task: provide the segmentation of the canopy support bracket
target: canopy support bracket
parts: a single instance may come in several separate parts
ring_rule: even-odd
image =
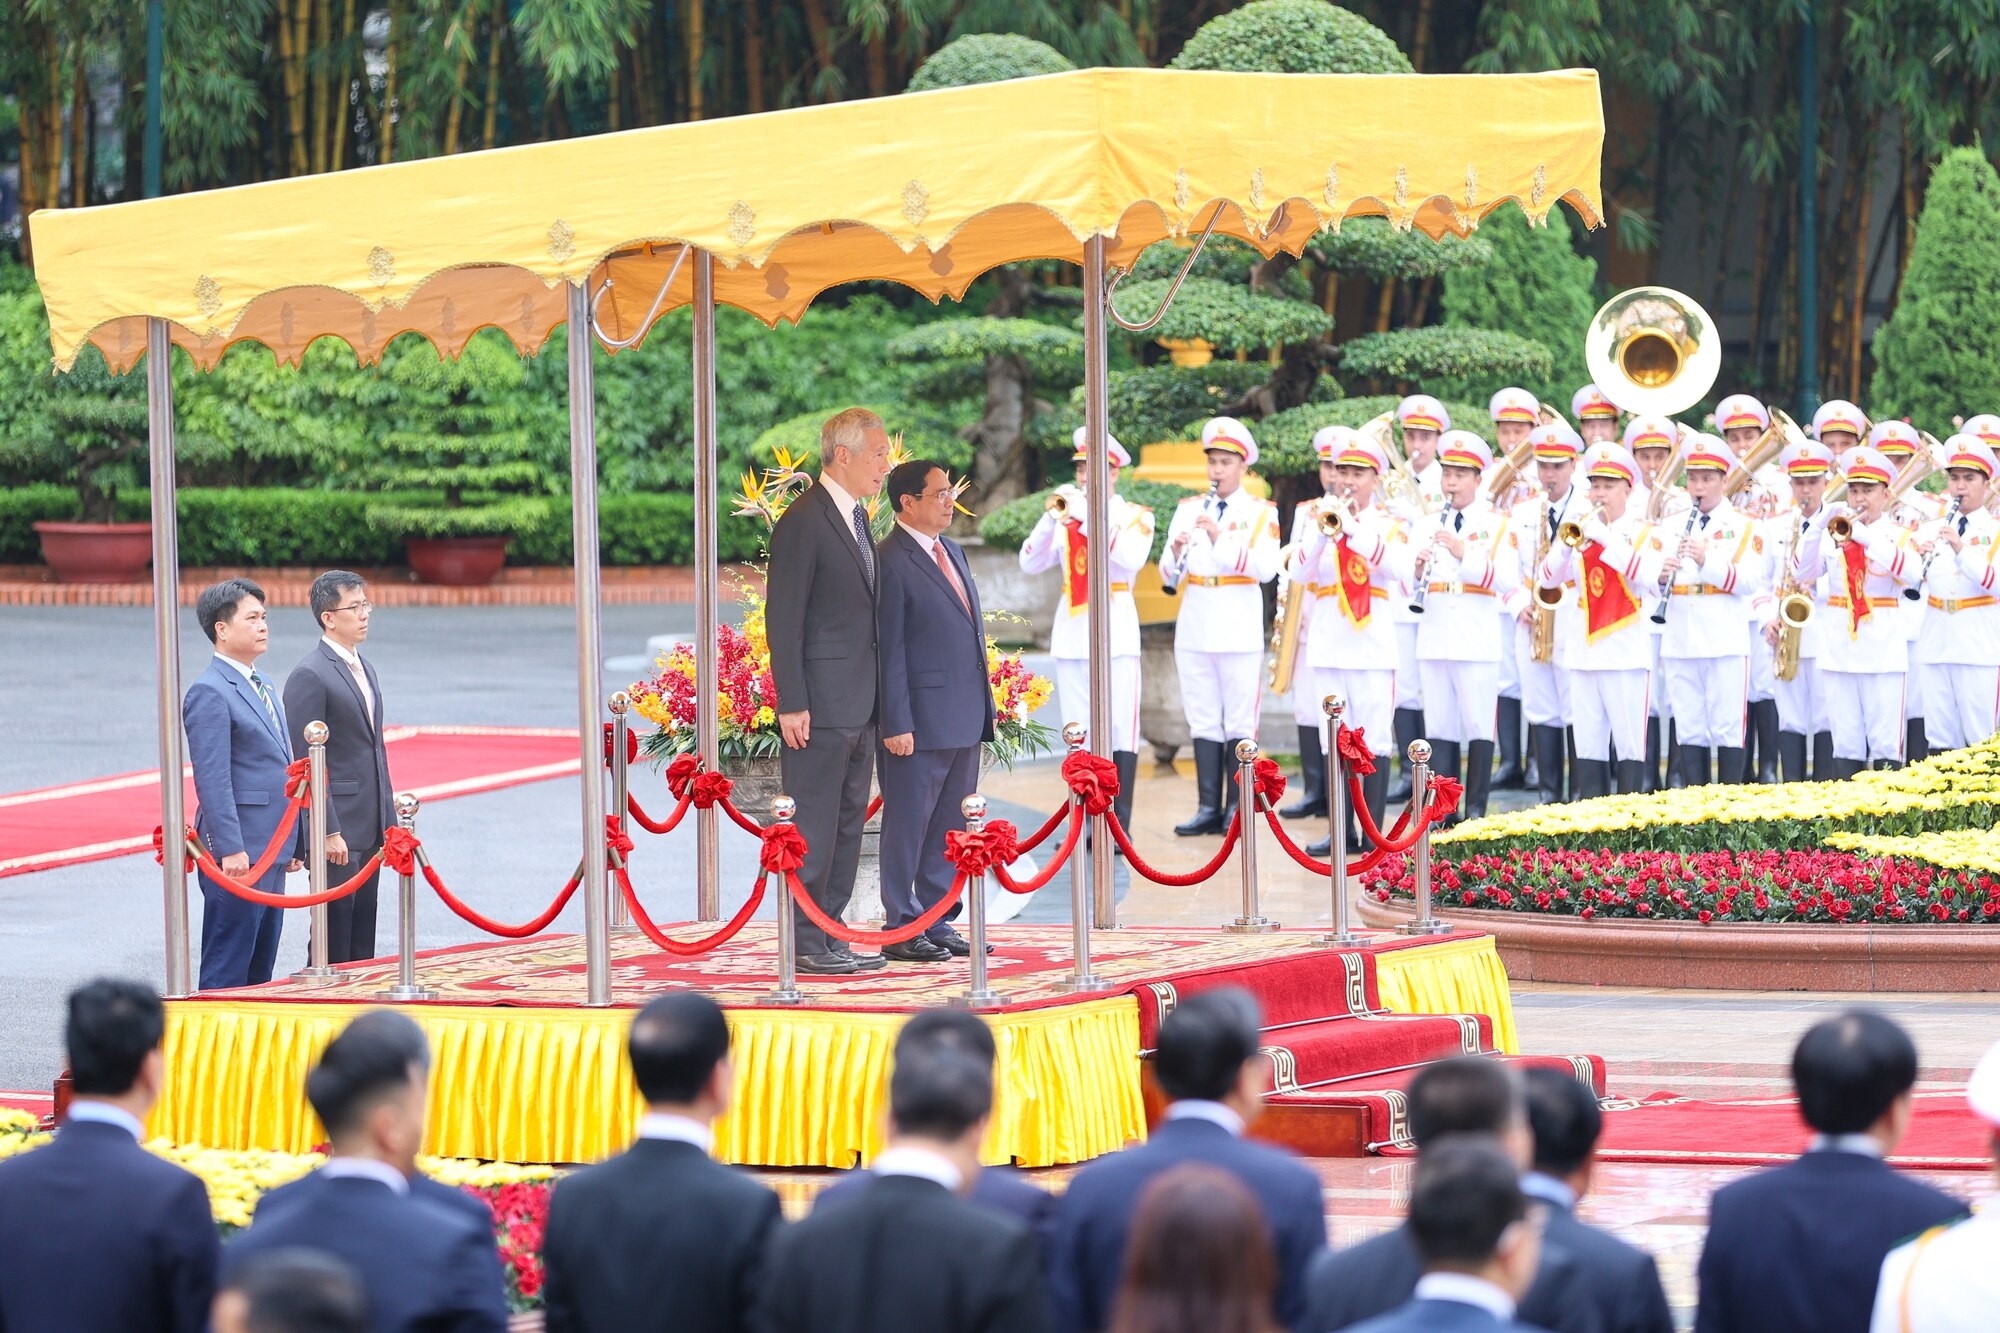
[[[1223,208],[1219,200],[1209,221],[1176,274],[1154,313],[1144,321],[1130,321],[1118,313],[1113,302],[1118,284],[1129,271],[1124,269],[1114,270],[1104,288],[1103,297],[1108,318],[1122,329],[1136,334],[1150,331],[1163,319],[1179,290],[1218,224]]]
[[[688,256],[691,248],[688,243],[683,243],[671,268],[648,310],[638,323],[638,331],[628,338],[615,338],[607,332],[599,319],[599,309],[604,298],[611,290],[615,283],[608,277],[591,298],[589,316],[591,331],[610,350],[624,350],[633,346],[645,336]]]

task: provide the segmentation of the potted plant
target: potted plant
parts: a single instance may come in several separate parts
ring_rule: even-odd
[[[143,468],[148,445],[146,403],[141,375],[112,376],[96,348],[86,348],[74,370],[46,385],[30,411],[42,418],[38,428],[20,433],[16,446],[37,456],[21,460],[33,471],[37,465],[73,488],[77,500],[71,518],[34,522],[44,559],[58,582],[109,583],[143,581],[152,558],[151,522],[114,522],[120,489],[143,486]]]

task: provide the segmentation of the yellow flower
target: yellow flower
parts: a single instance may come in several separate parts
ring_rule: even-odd
[[[39,1117],[27,1111],[10,1107],[0,1107],[0,1133],[26,1133],[34,1131],[39,1122]]]

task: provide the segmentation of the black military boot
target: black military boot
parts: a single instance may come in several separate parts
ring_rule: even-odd
[[[1386,832],[1388,824],[1386,813],[1388,803],[1387,796],[1389,779],[1385,766],[1378,760],[1377,771],[1362,777],[1362,799],[1378,831]],[[1373,849],[1360,832],[1357,819],[1352,848],[1356,851],[1365,851]]]
[[[1707,748],[1687,745],[1678,745],[1679,757],[1678,767],[1683,787],[1703,786],[1711,783],[1710,752]]]
[[[1832,761],[1832,776],[1834,780],[1844,780],[1852,778],[1862,772],[1866,765],[1864,761],[1840,758],[1836,756]]]
[[[1647,765],[1640,761],[1621,761],[1616,764],[1616,790],[1618,794],[1636,794],[1650,789],[1651,779]]]
[[[1493,787],[1498,790],[1519,789],[1524,785],[1526,776],[1522,764],[1522,749],[1523,745],[1521,704],[1520,699],[1500,696],[1497,701],[1496,717],[1497,723],[1499,766],[1493,778]]]
[[[1668,778],[1667,785],[1669,789],[1680,789],[1687,785],[1687,767],[1683,750],[1678,740],[1677,723],[1669,718],[1667,730],[1667,747],[1666,766]],[[1704,757],[1703,771],[1706,772],[1706,761]]]
[[[1821,731],[1812,735],[1812,767],[1814,779],[1818,781],[1834,780],[1836,771],[1832,734],[1828,731]]]
[[[1482,740],[1470,742],[1466,748],[1466,771],[1461,809],[1466,820],[1482,818],[1486,815],[1493,773],[1495,742]]]
[[[1661,725],[1658,717],[1648,717],[1642,775],[1643,791],[1650,792],[1663,789],[1660,777],[1661,749]]]
[[[1324,818],[1328,815],[1327,769],[1321,730],[1313,727],[1297,726],[1301,776],[1300,799],[1277,812],[1286,820],[1315,817]]]
[[[1393,732],[1396,744],[1395,754],[1391,756],[1391,762],[1401,764],[1400,773],[1388,793],[1389,802],[1396,803],[1407,801],[1410,795],[1412,772],[1407,756],[1409,744],[1423,736],[1423,712],[1417,709],[1397,708],[1393,714]]]
[[[1724,747],[1716,749],[1717,782],[1726,785],[1739,785],[1743,783],[1747,772],[1748,755],[1743,747]]]
[[[1779,718],[1776,700],[1761,700],[1750,703],[1748,719],[1755,738],[1757,782],[1769,785],[1779,782],[1780,743]]]
[[[1928,753],[1924,720],[1921,716],[1906,719],[1906,743],[1904,754],[1914,760],[1925,757]]]
[[[1578,758],[1574,763],[1572,771],[1573,797],[1579,801],[1610,794],[1610,761]]]
[[[1182,837],[1221,834],[1227,823],[1222,806],[1223,760],[1224,742],[1196,739],[1192,743],[1196,764],[1198,809],[1191,819],[1175,827],[1175,833]]]
[[[1788,731],[1781,731],[1776,739],[1784,783],[1807,781],[1808,738],[1802,734]]]
[[[1233,738],[1223,743],[1222,767],[1222,794],[1221,811],[1224,830],[1237,808],[1240,794],[1239,779],[1241,765],[1236,756],[1238,739]]]
[[[1119,784],[1118,795],[1114,798],[1113,811],[1121,827],[1130,833],[1130,823],[1139,754],[1131,751],[1113,751],[1113,757]],[[1123,854],[1114,841],[1114,855]]]
[[[1559,726],[1531,726],[1530,740],[1538,776],[1540,797],[1544,804],[1561,803],[1564,799],[1564,775],[1566,751],[1566,739],[1564,729]]]

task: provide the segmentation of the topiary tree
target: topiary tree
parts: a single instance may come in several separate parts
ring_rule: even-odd
[[[1943,435],[1951,418],[1989,410],[2000,401],[2000,306],[1996,306],[1996,275],[2000,275],[2000,177],[1978,146],[1949,150],[1933,172],[1897,304],[1872,343],[1877,366],[1869,404],[1877,417],[1905,417]]]
[[[1169,66],[1175,69],[1297,73],[1411,73],[1413,66],[1388,35],[1364,19],[1325,0],[1256,0],[1203,24]]]
[[[1491,246],[1492,263],[1453,270],[1443,276],[1441,302],[1444,324],[1459,328],[1508,330],[1538,342],[1552,354],[1552,368],[1546,376],[1517,383],[1550,403],[1566,403],[1571,392],[1590,380],[1583,353],[1584,333],[1598,305],[1596,260],[1578,252],[1567,218],[1554,215],[1545,226],[1533,227],[1518,207],[1506,206],[1490,215],[1481,225],[1477,236]],[[1487,397],[1510,381],[1492,376],[1473,375],[1431,383],[1428,390],[1440,396]]]
[[[1325,426],[1340,425],[1355,428],[1395,408],[1400,400],[1397,395],[1370,395],[1304,405],[1266,418],[1259,426],[1260,470],[1279,482],[1287,478],[1313,478],[1315,487],[1318,461],[1312,447],[1312,437]],[[1444,406],[1453,423],[1485,435],[1488,418],[1486,404],[1446,400]],[[1400,427],[1395,428],[1396,437],[1400,443]]]
[[[1441,396],[1438,385],[1449,383],[1506,384],[1549,380],[1554,359],[1547,348],[1531,339],[1492,329],[1431,326],[1364,335],[1337,348],[1343,372],[1349,382],[1366,381],[1383,388],[1410,392],[1421,388]],[[1482,410],[1472,428],[1483,433],[1488,417]]]
[[[915,411],[904,403],[873,402],[858,404],[881,417],[891,435],[901,434],[904,454],[914,458],[931,457],[956,474],[963,474],[972,465],[973,451],[963,434],[938,415]],[[819,450],[821,429],[830,411],[816,408],[770,426],[757,437],[750,451],[753,462],[760,467],[774,465],[781,450],[803,470],[811,471]],[[726,491],[731,479],[723,477]]]
[[[1145,444],[1196,438],[1188,426],[1215,415],[1268,378],[1268,364],[1224,359],[1187,369],[1167,362],[1132,370],[1110,371],[1107,393],[1111,430],[1137,455]],[[1083,425],[1083,386],[1076,386],[1064,407],[1038,418],[1030,432],[1031,442],[1055,455],[1054,471],[1072,455],[1074,430]],[[1337,397],[1340,387],[1328,377],[1319,386]]]
[[[1333,318],[1310,301],[1273,297],[1244,285],[1208,278],[1186,279],[1161,322],[1149,332],[1159,340],[1205,340],[1222,353],[1251,352],[1310,342],[1332,331]],[[1128,318],[1143,318],[1156,309],[1170,282],[1166,278],[1123,282],[1116,293],[1115,307]]]
[[[986,514],[979,525],[979,535],[988,545],[1018,551],[1045,512],[1047,500],[1054,487],[1014,500]],[[1155,536],[1150,558],[1157,559],[1164,545],[1166,534],[1175,509],[1186,495],[1199,493],[1186,487],[1125,476],[1117,483],[1116,492],[1129,501],[1150,508],[1155,515]]]
[[[924,61],[913,74],[906,91],[916,92],[972,85],[1071,71],[1077,67],[1053,47],[1022,35],[997,34],[971,34],[952,40]]]
[[[1448,232],[1435,242],[1421,232],[1397,230],[1386,218],[1364,217],[1347,220],[1337,229],[1320,233],[1309,243],[1305,254],[1317,265],[1342,277],[1421,279],[1434,277],[1457,269],[1476,268],[1494,260],[1494,248],[1482,235],[1462,238]]]

